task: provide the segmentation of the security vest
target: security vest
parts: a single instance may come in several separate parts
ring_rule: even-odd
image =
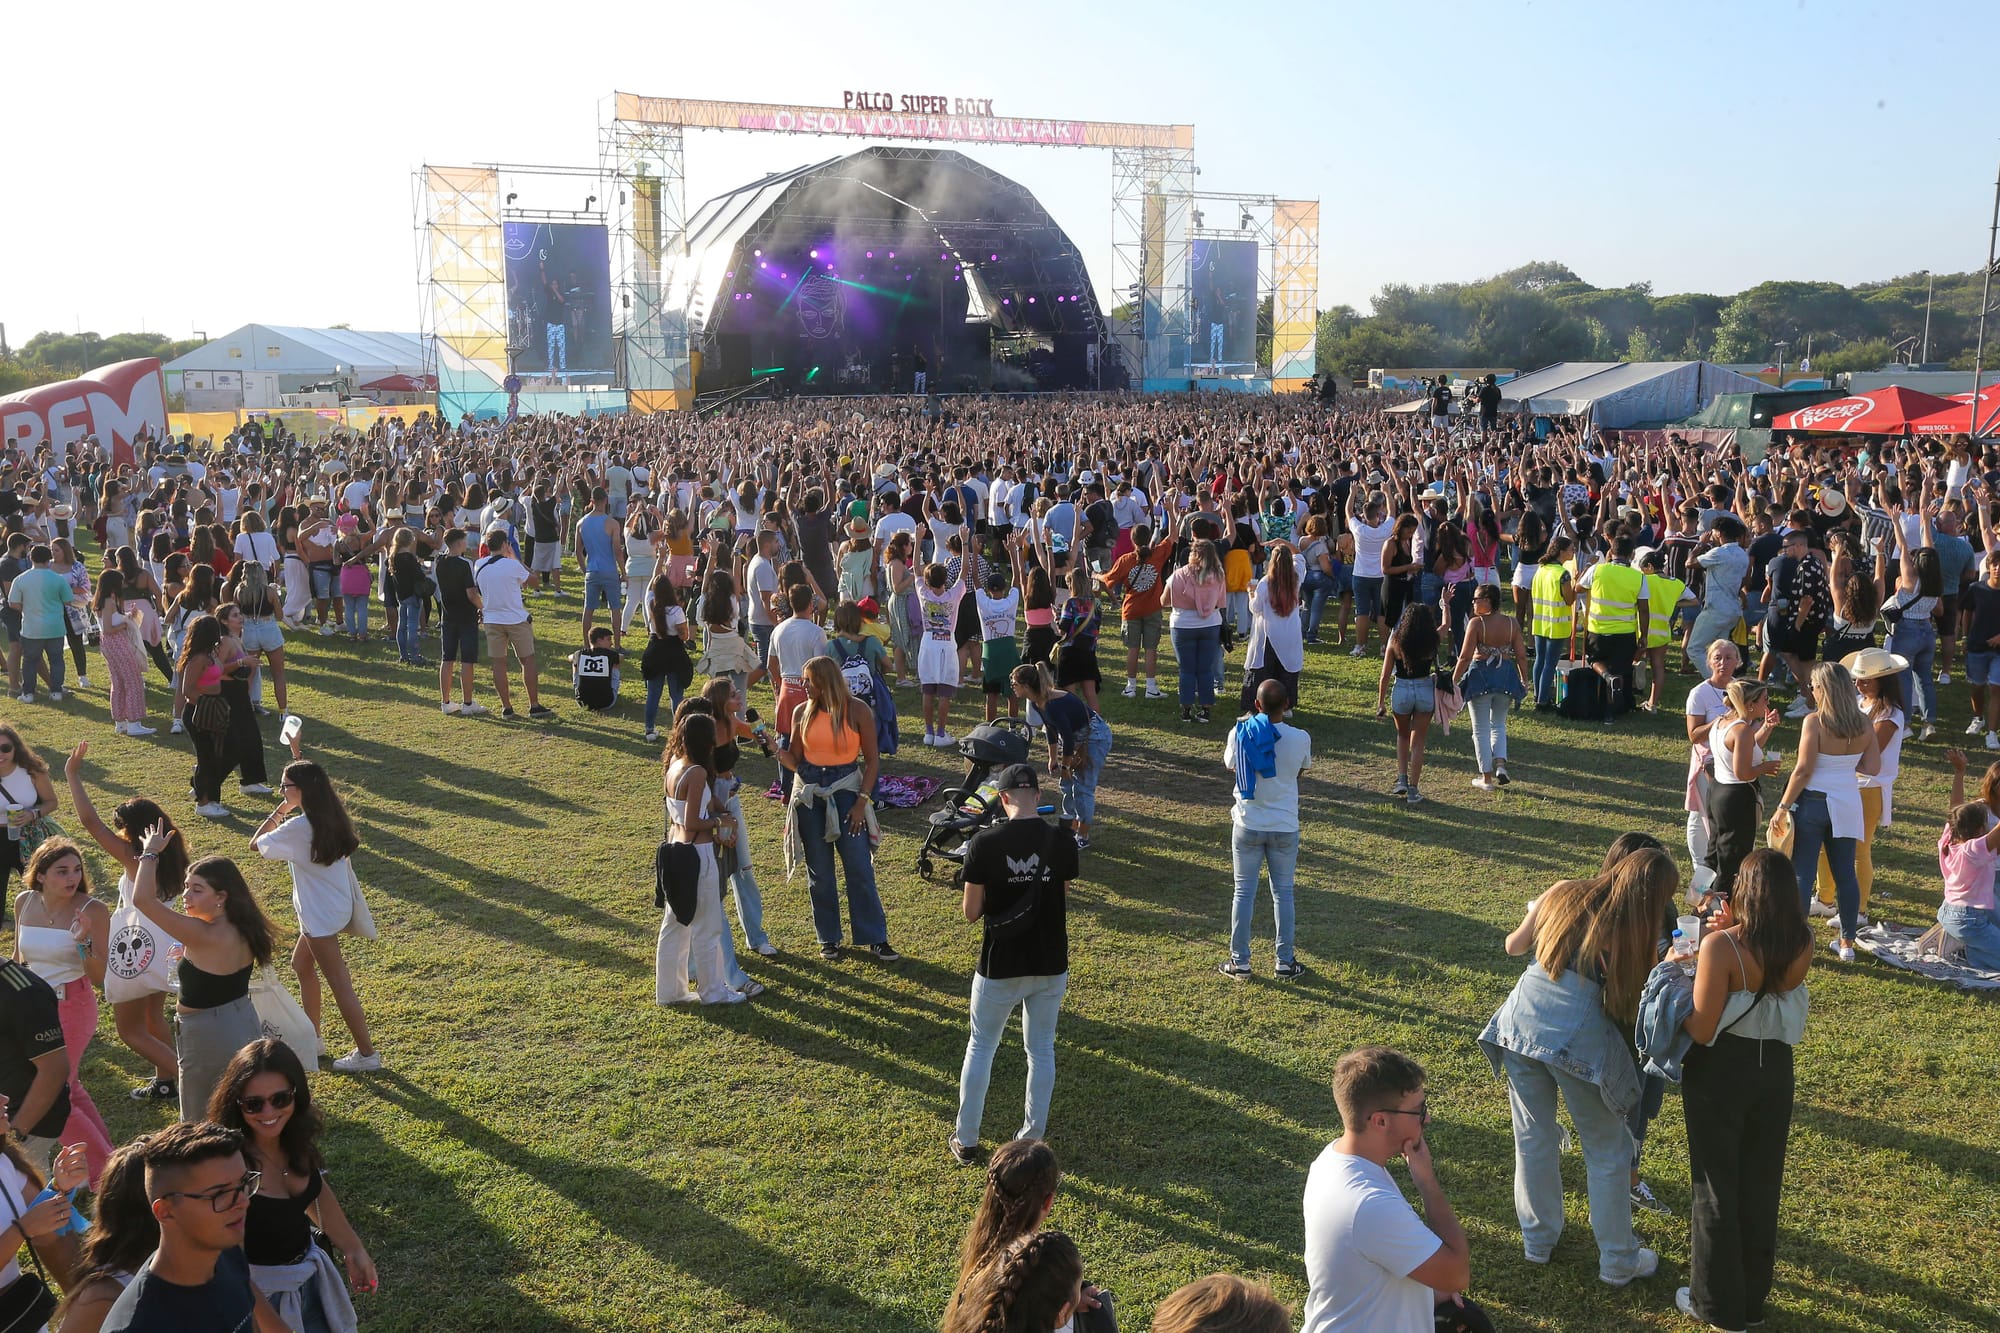
[[[1686,584],[1681,581],[1657,574],[1647,576],[1650,611],[1646,648],[1659,647],[1669,644],[1671,636],[1671,622],[1676,609],[1685,593]]]
[[[1574,607],[1562,599],[1561,584],[1569,575],[1567,570],[1559,564],[1545,563],[1538,568],[1532,580],[1532,635],[1537,638],[1566,639],[1571,635],[1574,625]]]
[[[1643,575],[1631,567],[1606,561],[1594,568],[1589,589],[1587,629],[1591,634],[1604,635],[1637,634],[1637,606]]]

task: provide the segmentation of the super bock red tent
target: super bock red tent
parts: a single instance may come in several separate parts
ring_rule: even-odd
[[[1972,408],[1972,393],[1951,394],[1949,408],[1912,422],[1912,432],[1919,434],[1973,434],[1975,429],[1975,414],[1978,426],[1988,433],[1994,431],[1996,421],[2000,421],[2000,384],[1981,389],[1976,415]]]
[[[1896,385],[1868,393],[1821,403],[1773,418],[1771,430],[1891,435],[1910,433],[1914,421],[1956,409],[1962,417],[1967,414],[1965,405]]]

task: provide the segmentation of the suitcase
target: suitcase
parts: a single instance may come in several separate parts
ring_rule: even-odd
[[[1557,711],[1560,716],[1587,721],[1603,720],[1610,716],[1611,702],[1609,685],[1588,661],[1576,656],[1576,637],[1574,627],[1570,639],[1568,655],[1557,663]]]

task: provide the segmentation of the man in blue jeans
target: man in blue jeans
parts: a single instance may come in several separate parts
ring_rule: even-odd
[[[966,920],[983,922],[981,953],[971,992],[971,1031],[961,1072],[960,1104],[949,1151],[961,1165],[976,1162],[992,1060],[1014,1010],[1020,1007],[1027,1069],[1024,1122],[1016,1138],[1044,1138],[1055,1078],[1054,1041],[1059,1010],[1067,989],[1066,885],[1078,875],[1079,855],[1074,834],[1039,817],[1040,783],[1032,766],[1017,763],[1001,770],[994,780],[1007,818],[976,834],[966,849],[962,906]]]
[[[1282,723],[1289,703],[1283,683],[1268,679],[1257,687],[1255,712],[1235,725],[1225,745],[1224,763],[1236,773],[1231,836],[1234,877],[1229,958],[1217,967],[1222,975],[1239,980],[1250,976],[1250,936],[1260,873],[1268,866],[1275,917],[1277,978],[1294,979],[1304,972],[1294,953],[1294,884],[1300,838],[1298,775],[1311,765],[1310,734]]]
[[[602,607],[609,612],[614,640],[620,636],[622,610],[624,599],[621,576],[624,566],[623,533],[617,521],[610,517],[608,491],[602,486],[592,489],[591,510],[577,525],[577,548],[585,577],[582,635],[585,642],[589,643],[595,609]]]

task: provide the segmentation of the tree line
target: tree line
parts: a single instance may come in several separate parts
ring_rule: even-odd
[[[1921,273],[1852,286],[1826,282],[1765,282],[1732,297],[1695,293],[1654,296],[1649,282],[1618,288],[1596,288],[1559,261],[1536,261],[1476,282],[1384,286],[1367,316],[1344,304],[1319,314],[1317,367],[1344,378],[1359,378],[1375,367],[1502,366],[1526,370],[1566,360],[1612,361],[1709,360],[1720,363],[1775,362],[1782,339],[1788,364],[1796,365],[1811,339],[1813,370],[1828,373],[1873,369],[1891,361],[1917,360],[1924,326],[1928,277]],[[1929,361],[1970,370],[1982,291],[1982,275],[1975,273],[1936,274],[1929,335]]]
[[[202,345],[199,339],[174,340],[160,333],[130,332],[103,337],[94,332],[65,333],[44,330],[0,358],[0,394],[7,394],[44,384],[74,378],[93,368],[151,355],[166,363]]]

